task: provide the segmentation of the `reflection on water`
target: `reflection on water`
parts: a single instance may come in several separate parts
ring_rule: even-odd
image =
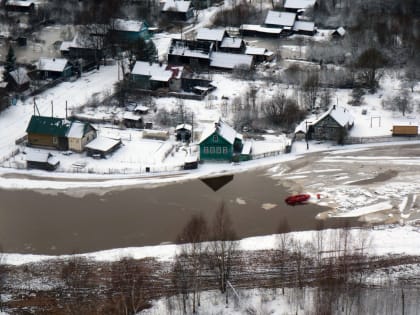
[[[287,219],[292,230],[315,229],[317,222],[315,218],[316,214],[327,209],[316,205],[309,204],[299,207],[291,207],[282,202],[289,191],[278,182],[258,171],[236,175],[228,184],[214,191],[200,180],[193,180],[149,189],[139,187],[113,191],[100,195],[90,193],[81,198],[62,193],[51,195],[27,190],[17,191],[8,191],[0,190],[0,243],[6,252],[57,254],[93,251],[120,247],[153,245],[165,242],[173,242],[177,235],[193,214],[201,213],[209,222],[223,202],[230,212],[234,226],[240,238],[244,237],[276,233],[280,221]],[[342,226],[343,222],[338,220],[326,222],[326,227]]]
[[[235,175],[224,175],[226,176],[221,176],[209,178],[204,178],[200,180],[205,183],[208,186],[214,191],[217,191],[224,186],[233,180],[234,176]]]

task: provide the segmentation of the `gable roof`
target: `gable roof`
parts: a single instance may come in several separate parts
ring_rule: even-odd
[[[171,0],[167,0],[164,5],[162,9],[162,11],[167,12],[165,11],[183,12],[185,12],[184,13],[189,11],[191,5],[191,1]]]
[[[233,145],[235,140],[235,138],[242,139],[242,135],[238,133],[230,126],[226,123],[220,119],[219,120],[219,121],[214,123],[213,126],[210,127],[205,130],[202,135],[199,143],[201,143],[204,141],[216,132],[229,143]]]
[[[139,32],[143,26],[144,22],[143,21],[131,20],[117,19],[113,19],[111,23],[112,23],[113,29],[117,31],[135,32]]]
[[[291,27],[294,25],[296,17],[296,13],[274,11],[270,10],[267,14],[265,22],[266,25],[276,25],[286,27]]]
[[[217,41],[220,42],[222,41],[226,33],[226,31],[224,28],[220,29],[214,29],[204,28],[200,28],[197,33],[196,39],[199,40]]]
[[[49,117],[43,116],[37,116],[33,115],[30,121],[26,130],[27,133],[42,134],[61,137],[65,137],[70,127],[70,122],[62,118]]]
[[[315,5],[316,0],[286,0],[285,5],[284,3],[284,8],[291,9],[305,9],[311,7]]]
[[[341,106],[334,105],[326,112],[322,115],[315,121],[311,124],[313,125],[317,125],[316,124],[321,121],[328,116],[329,116],[335,120],[341,127],[345,127],[348,123],[348,125],[353,125],[354,121],[353,117],[347,109]]]
[[[238,66],[243,65],[245,65],[248,69],[251,68],[253,61],[253,57],[252,55],[240,54],[229,53],[217,52],[213,52],[211,56],[211,59],[210,66],[213,67],[228,69],[233,69]]]
[[[169,70],[166,70],[167,66],[163,64],[156,63],[152,63],[141,61],[137,61],[134,66],[131,73],[135,75],[139,75],[148,76],[151,78],[149,80],[166,82],[170,80],[173,74],[173,72]]]
[[[9,74],[16,84],[21,85],[22,85],[31,81],[28,75],[27,74],[27,70],[23,68],[19,68],[15,70],[10,72]]]
[[[68,63],[67,59],[61,58],[40,58],[40,59],[38,63],[38,70],[45,71],[59,72],[63,72],[65,69]]]
[[[70,138],[77,138],[79,139],[83,138],[90,129],[95,129],[88,123],[86,123],[74,121],[75,122],[72,122],[70,127],[67,133],[67,137]]]
[[[243,41],[241,38],[229,37],[225,37],[222,42],[220,46],[220,47],[225,48],[241,48]]]

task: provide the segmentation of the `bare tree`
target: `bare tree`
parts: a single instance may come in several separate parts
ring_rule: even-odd
[[[364,86],[368,88],[371,92],[375,92],[379,85],[379,80],[383,73],[379,70],[387,64],[387,58],[383,54],[383,53],[375,48],[369,48],[362,53],[358,58],[355,65],[359,70],[359,75],[360,83]]]
[[[147,287],[152,284],[149,281],[149,269],[146,263],[129,258],[125,258],[113,265],[111,277],[110,289],[112,297],[111,299],[115,307],[114,313],[124,315],[132,315],[136,314],[147,306],[149,305],[147,295]]]
[[[223,203],[215,214],[215,215],[212,227],[212,241],[210,247],[210,252],[212,263],[216,270],[220,290],[223,294],[227,288],[227,281],[229,281],[233,265],[233,257],[237,248],[236,234],[233,228],[232,222],[229,213]]]
[[[315,72],[309,72],[308,76],[307,77],[302,86],[302,90],[304,98],[305,103],[307,107],[309,110],[313,110],[316,108],[316,104],[319,96],[320,88],[319,75],[317,71],[313,71]]]
[[[282,294],[285,295],[284,286],[285,274],[284,274],[287,263],[290,256],[290,250],[292,245],[294,241],[293,237],[290,234],[291,230],[286,217],[281,222],[277,230],[278,235],[277,236],[277,249],[278,247],[277,255],[275,255],[275,259],[279,269],[279,279],[281,283],[280,285],[282,289]]]
[[[189,266],[189,278],[190,280],[188,284],[189,289],[188,291],[192,292],[192,312],[196,314],[196,308],[200,306],[201,278],[205,263],[205,258],[207,255],[207,248],[204,242],[208,240],[209,237],[207,223],[203,216],[201,214],[197,215],[193,215],[178,237],[178,243],[183,243],[181,246],[181,255],[182,259],[185,259]],[[177,268],[181,268],[184,266],[177,266]],[[182,264],[182,261],[178,261],[179,264]]]

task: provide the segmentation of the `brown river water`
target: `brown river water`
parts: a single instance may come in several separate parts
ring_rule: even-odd
[[[120,188],[102,194],[88,193],[81,197],[76,197],[63,193],[49,194],[27,190],[0,190],[0,243],[4,252],[44,254],[52,255],[78,253],[123,247],[153,245],[169,242],[173,242],[192,214],[201,212],[209,221],[223,202],[230,213],[234,226],[239,237],[274,234],[281,221],[286,218],[292,230],[302,230],[313,229],[317,226],[316,214],[327,208],[312,204],[293,206],[286,205],[283,200],[289,194],[288,189],[262,171],[254,171],[235,175],[231,180],[215,192],[201,180],[193,180],[151,188],[139,187]],[[336,227],[343,226],[344,222],[337,219],[325,221],[325,227]]]

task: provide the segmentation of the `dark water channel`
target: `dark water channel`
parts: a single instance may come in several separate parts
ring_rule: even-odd
[[[153,245],[173,241],[192,214],[201,212],[210,220],[223,201],[231,214],[236,231],[240,237],[245,237],[275,233],[280,222],[286,217],[292,230],[302,230],[315,228],[317,221],[314,216],[326,208],[311,204],[293,207],[285,204],[283,200],[288,193],[285,187],[260,171],[256,171],[236,175],[223,187],[215,191],[200,180],[194,180],[152,188],[135,187],[107,192],[103,195],[90,193],[80,198],[61,193],[55,195],[25,190],[12,191],[0,190],[0,244],[5,252],[48,254],[61,254],[85,252],[121,247]],[[327,227],[343,226],[343,220],[330,220],[325,223]],[[272,208],[268,210],[263,209],[263,204],[269,204]]]

